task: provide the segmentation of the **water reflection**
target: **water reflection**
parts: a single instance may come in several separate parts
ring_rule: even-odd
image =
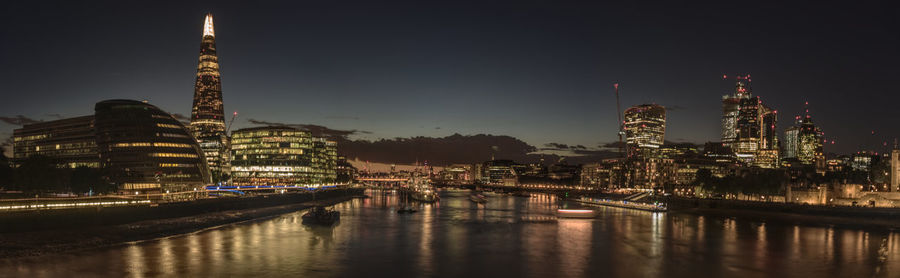
[[[468,201],[468,192],[442,192],[440,203],[420,205],[418,213],[400,215],[395,212],[401,201],[400,194],[372,191],[369,199],[359,199],[334,206],[342,213],[340,222],[333,228],[301,225],[301,211],[263,220],[232,225],[185,235],[130,244],[72,255],[47,256],[36,259],[0,263],[0,276],[31,277],[137,277],[300,276],[323,277],[374,276],[418,277],[425,276],[451,277],[790,277],[897,277],[900,270],[900,250],[898,234],[885,231],[808,226],[686,214],[654,213],[613,208],[598,208],[600,215],[596,220],[557,220],[553,214],[555,207],[570,205],[551,195],[536,194],[531,198],[489,194],[487,204],[481,205]]]

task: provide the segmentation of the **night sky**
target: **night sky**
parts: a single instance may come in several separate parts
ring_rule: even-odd
[[[383,3],[379,1],[335,1],[167,3],[126,1],[90,4],[44,1],[5,2],[0,17],[0,137],[10,137],[18,114],[30,119],[46,120],[91,114],[96,101],[117,98],[147,100],[169,112],[189,116],[204,13],[213,12],[226,113],[240,112],[235,128],[253,126],[248,120],[320,125],[335,129],[365,131],[350,136],[356,139],[484,134],[510,135],[535,146],[556,143],[593,147],[616,140],[614,82],[621,82],[622,107],[643,103],[657,103],[668,107],[667,140],[698,143],[720,140],[721,96],[732,91],[733,81],[722,81],[722,74],[752,74],[754,93],[780,114],[779,131],[787,127],[809,101],[811,114],[833,144],[826,145],[826,152],[848,153],[863,149],[885,150],[882,143],[900,137],[897,82],[900,78],[900,10],[894,3],[861,1],[788,5],[753,1],[719,1],[711,3],[619,3],[544,1],[423,1]]]

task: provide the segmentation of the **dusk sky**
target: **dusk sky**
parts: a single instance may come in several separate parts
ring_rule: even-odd
[[[849,153],[861,149],[884,150],[883,143],[900,137],[897,82],[900,78],[900,10],[888,1],[854,1],[852,6],[824,3],[789,5],[751,1],[688,4],[571,2],[551,1],[420,1],[384,3],[380,1],[333,1],[168,3],[119,1],[92,5],[53,1],[7,3],[0,13],[0,116],[0,137],[10,137],[17,115],[40,120],[92,114],[94,102],[117,98],[146,100],[172,113],[190,115],[204,13],[213,12],[226,115],[238,110],[240,116],[233,129],[252,126],[248,120],[327,126],[334,129],[367,131],[350,138],[369,139],[420,136],[442,137],[456,133],[510,135],[538,147],[551,142],[592,147],[616,140],[616,109],[612,83],[621,83],[622,107],[652,102],[668,107],[666,140],[699,143],[720,140],[721,96],[731,91],[734,82],[721,80],[722,74],[752,74],[754,94],[779,112],[779,131],[793,124],[793,116],[802,113],[804,100],[809,102],[811,115],[830,141],[825,152]]]

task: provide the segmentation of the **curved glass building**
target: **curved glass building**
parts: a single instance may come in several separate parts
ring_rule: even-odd
[[[123,191],[159,192],[168,190],[177,191],[191,190],[211,182],[209,170],[200,147],[184,124],[155,106],[134,100],[108,100],[97,103],[95,107],[95,123],[96,141],[101,166],[107,171],[107,177]]]

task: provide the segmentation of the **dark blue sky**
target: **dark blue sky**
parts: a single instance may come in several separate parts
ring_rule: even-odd
[[[669,107],[667,140],[692,142],[719,141],[721,98],[733,85],[720,79],[722,74],[752,73],[754,92],[780,113],[779,130],[788,126],[807,100],[815,120],[835,143],[825,151],[844,153],[878,146],[899,136],[896,83],[900,76],[900,10],[889,1],[795,4],[721,1],[697,4],[634,2],[616,4],[552,1],[416,1],[412,2],[334,1],[166,3],[131,1],[86,4],[46,1],[34,3],[6,3],[0,19],[0,117],[20,115],[42,120],[90,114],[96,101],[113,98],[145,99],[172,113],[189,114],[204,12],[214,13],[226,111],[241,113],[235,127],[251,126],[246,120],[326,125],[331,128],[372,132],[352,137],[365,139],[483,133],[514,136],[538,147],[551,142],[592,146],[615,140],[615,100],[611,84],[620,81],[623,107],[652,101]],[[16,126],[0,123],[0,136],[7,137]]]

